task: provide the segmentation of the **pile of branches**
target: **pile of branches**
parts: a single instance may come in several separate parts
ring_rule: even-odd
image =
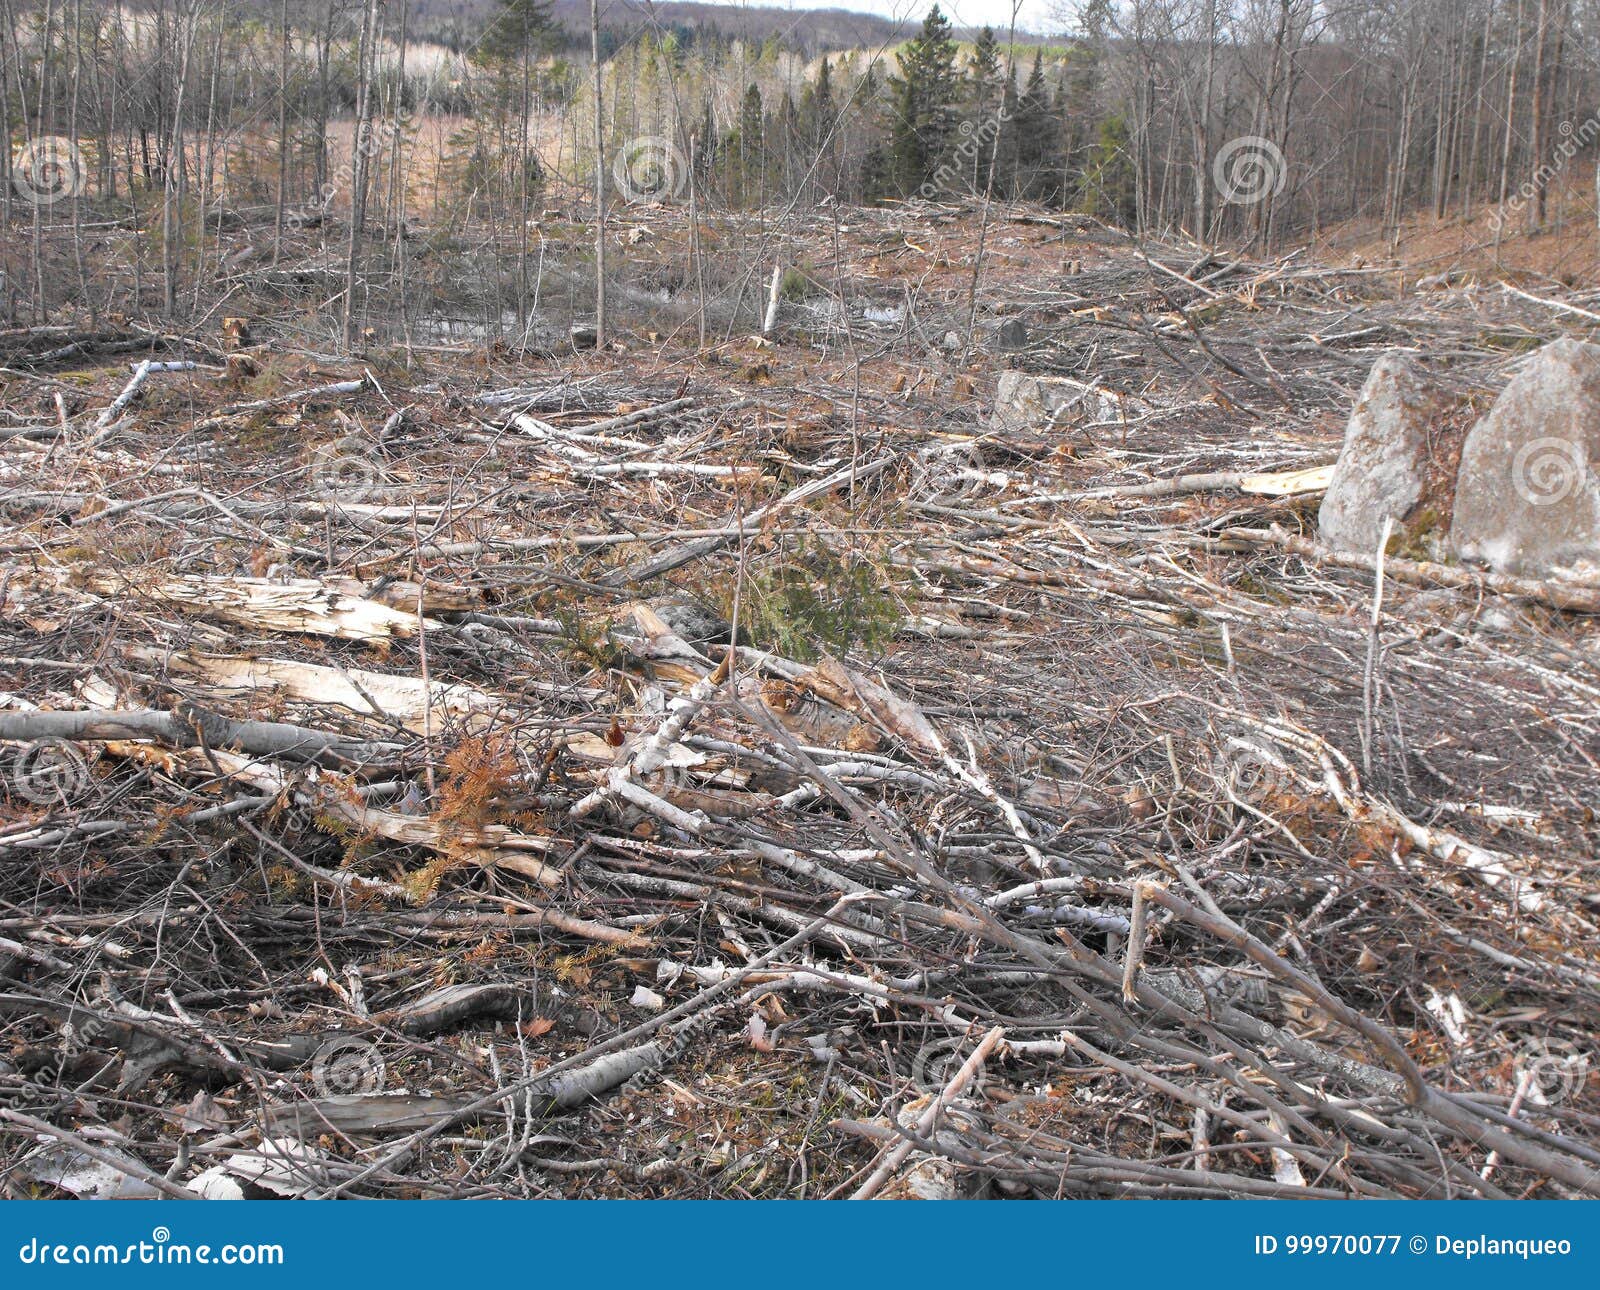
[[[11,1194],[145,1195],[1600,1196],[1594,1081],[1600,689],[1593,588],[1503,580],[1415,560],[1339,560],[1316,544],[1308,512],[1338,431],[1327,417],[1405,316],[1449,317],[1452,297],[1390,305],[1380,334],[1337,325],[1344,286],[1284,264],[1216,266],[1097,248],[1100,316],[1035,329],[1029,363],[1082,378],[1082,403],[1043,431],[998,427],[960,370],[928,379],[920,354],[865,356],[781,374],[793,350],[745,340],[712,362],[581,356],[510,383],[490,366],[431,373],[259,350],[245,363],[152,340],[135,365],[63,382],[69,335],[17,348],[0,445],[7,566],[0,609],[5,814],[0,833],[0,1177]],[[1277,367],[1309,311],[1326,317],[1299,388]],[[1488,380],[1504,353],[1465,341],[1459,380]],[[1553,326],[1537,303],[1503,301],[1527,326]],[[1119,359],[1088,328],[1120,330]]]

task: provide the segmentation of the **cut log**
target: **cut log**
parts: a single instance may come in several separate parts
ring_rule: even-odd
[[[267,579],[182,575],[135,583],[106,574],[96,574],[86,584],[102,595],[121,597],[140,594],[166,606],[217,618],[243,627],[272,632],[300,633],[354,640],[378,641],[413,636],[419,628],[416,612],[404,612],[378,602],[344,593],[316,580],[302,579],[279,582]],[[443,628],[437,621],[423,620],[428,628]]]
[[[284,723],[233,720],[216,713],[191,708],[177,713],[144,709],[105,711],[0,712],[0,741],[27,742],[50,739],[97,741],[152,739],[171,746],[183,748],[202,746],[337,768],[386,766],[394,764],[400,750],[399,745],[350,739],[332,733]]]

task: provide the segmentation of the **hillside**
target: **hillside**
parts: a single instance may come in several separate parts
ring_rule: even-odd
[[[759,42],[774,38],[809,56],[830,50],[878,47],[905,39],[915,27],[914,21],[896,23],[876,16],[834,7],[792,7],[669,0],[658,4],[642,0],[608,0],[603,7],[602,26],[613,40],[625,40],[643,31],[669,33],[686,44],[708,37]],[[471,45],[497,7],[496,0],[412,0],[407,18],[416,37],[458,49]],[[549,13],[575,47],[587,48],[590,14],[586,0],[552,0]],[[270,0],[251,0],[265,16],[275,20],[278,6]]]

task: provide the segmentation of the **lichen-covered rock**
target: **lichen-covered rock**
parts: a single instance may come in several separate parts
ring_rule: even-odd
[[[1009,369],[1000,374],[991,426],[996,430],[1031,431],[1051,429],[1086,421],[1099,424],[1118,421],[1124,414],[1132,415],[1144,409],[1140,401],[1067,377],[1040,376]]]
[[[1463,448],[1450,536],[1450,548],[1459,558],[1484,563],[1495,571],[1525,576],[1600,575],[1600,346],[1563,339],[1544,347],[1524,363],[1485,417],[1470,432]]]
[[[1394,532],[1404,535],[1406,519],[1417,513],[1428,484],[1430,432],[1442,423],[1449,401],[1405,356],[1391,352],[1375,362],[1348,421],[1343,445],[1318,516],[1322,539],[1336,549],[1373,555],[1387,519],[1394,519]]]

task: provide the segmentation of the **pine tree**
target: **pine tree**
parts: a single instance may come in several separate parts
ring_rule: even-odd
[[[970,80],[968,84],[969,122],[973,136],[980,144],[972,160],[971,183],[974,192],[985,190],[998,139],[994,118],[1001,96],[1002,79],[997,38],[992,28],[986,25],[978,34],[970,61]]]
[[[731,170],[729,196],[733,204],[741,206],[756,204],[761,200],[766,160],[765,137],[765,114],[760,89],[753,81],[748,86],[742,101],[738,125],[728,142],[727,152]]]
[[[548,0],[500,0],[499,6],[476,47],[475,57],[484,64],[521,59],[529,55],[537,55],[553,45],[556,33]]]
[[[893,182],[901,195],[910,195],[931,179],[950,154],[955,135],[959,86],[955,68],[956,48],[950,24],[936,3],[930,10],[917,37],[907,43],[900,55],[901,75],[890,78],[891,103],[894,115],[890,147]]]
[[[1097,94],[1100,75],[1096,47],[1081,39],[1069,49],[1057,102],[1057,113],[1062,129],[1063,196],[1068,188],[1069,175],[1082,167],[1083,159],[1093,146],[1098,113]]]
[[[837,108],[834,101],[831,66],[828,58],[824,57],[814,87],[812,102],[812,146],[820,150],[827,146],[836,124]]]
[[[475,52],[475,59],[493,70],[498,82],[496,98],[499,165],[501,186],[515,196],[517,205],[518,251],[517,304],[519,315],[526,313],[529,287],[527,219],[533,194],[543,186],[544,174],[528,132],[533,106],[534,67],[540,55],[554,47],[556,33],[547,0],[502,0]],[[506,158],[509,118],[514,119],[514,158]],[[480,156],[486,147],[482,137],[475,141],[474,154]],[[517,106],[513,113],[506,110],[513,98]]]
[[[1079,207],[1083,210],[1127,225],[1131,224],[1136,214],[1134,172],[1129,150],[1130,140],[1126,120],[1120,115],[1112,115],[1100,123],[1096,142],[1080,186]]]
[[[1014,63],[1009,67],[1002,89],[1002,115],[1004,123],[996,145],[994,168],[996,192],[1010,196],[1016,195],[1018,187],[1019,139],[1019,98]]]
[[[1112,0],[1088,0],[1079,13],[1079,25],[1082,35],[1089,44],[1097,48],[1103,47],[1114,18]]]
[[[859,184],[862,198],[870,202],[880,200],[893,192],[894,179],[892,157],[886,131],[882,128],[880,91],[874,63],[868,66],[856,96],[856,102],[867,126],[866,135],[867,143],[860,163]]]
[[[708,95],[704,100],[701,121],[697,131],[694,153],[694,162],[696,173],[696,182],[703,194],[715,176],[718,159],[721,152],[711,100]]]
[[[1017,166],[1017,188],[1015,197],[1044,199],[1056,174],[1058,130],[1043,72],[1041,51],[1036,50],[1029,76],[1016,110]]]
[[[815,81],[805,86],[798,111],[798,128],[804,151],[803,164],[808,168],[813,192],[836,193],[838,186],[836,158],[838,145],[835,135],[838,113],[834,98],[830,60],[824,57]]]
[[[779,171],[783,193],[795,193],[797,177],[796,157],[805,151],[802,147],[801,128],[798,111],[791,91],[785,86],[782,105],[779,111],[778,141],[781,146],[781,164]]]

